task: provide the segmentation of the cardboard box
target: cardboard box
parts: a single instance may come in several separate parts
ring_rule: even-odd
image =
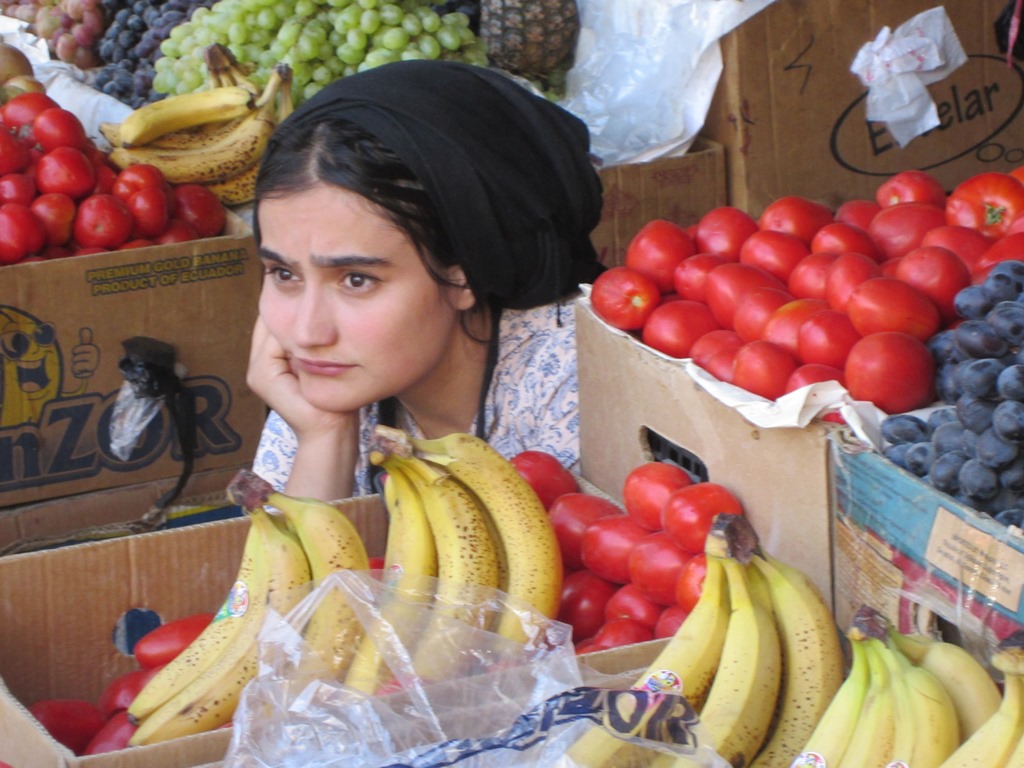
[[[189,768],[222,760],[230,740],[230,730],[219,730],[154,745],[79,759],[51,738],[27,712],[26,706],[41,698],[74,697],[95,700],[112,677],[136,668],[134,660],[117,649],[118,628],[130,611],[152,610],[166,620],[217,608],[235,578],[248,525],[245,517],[39,552],[14,555],[0,559],[0,580],[5,596],[0,606],[0,759],[20,768],[69,768],[80,765],[101,768]],[[358,527],[371,555],[383,553],[387,517],[378,497],[365,497],[338,503]]]
[[[835,521],[835,610],[840,626],[848,626],[854,611],[863,603],[871,604],[904,631],[942,631],[986,661],[997,640],[1024,626],[1024,536],[1020,529],[1004,526],[925,483],[853,438],[846,430],[836,430],[830,438],[832,504]]]
[[[2,386],[0,398],[0,507],[179,476],[182,470],[182,455],[168,407],[162,407],[127,460],[119,460],[110,448],[110,415],[125,377],[118,365],[125,352],[123,341],[135,336],[148,337],[173,345],[177,363],[184,367],[184,385],[197,402],[197,445],[194,470],[202,471],[251,461],[263,422],[264,406],[245,384],[248,346],[261,280],[251,229],[238,217],[230,213],[228,234],[204,240],[5,267],[0,296]]]
[[[580,429],[582,445],[582,474],[621,502],[624,479],[632,469],[651,459],[669,459],[695,472],[699,478],[723,484],[738,497],[767,551],[809,574],[831,605],[832,583],[828,474],[828,424],[816,421],[805,428],[758,428],[701,388],[678,362],[656,353],[628,334],[612,329],[595,315],[588,300],[576,302],[577,339],[580,371]]]
[[[757,215],[770,201],[785,195],[802,195],[834,205],[852,198],[874,198],[874,189],[888,176],[905,169],[924,169],[936,175],[948,190],[980,170],[1008,171],[1024,162],[1024,123],[1016,119],[1024,100],[1024,72],[1019,61],[1008,67],[995,38],[993,22],[1006,5],[1006,0],[956,0],[940,3],[929,0],[826,2],[811,0],[777,0],[722,38],[723,71],[702,133],[726,147],[730,203]],[[894,30],[915,15],[939,5],[945,8],[969,61],[928,89],[937,106],[941,126],[900,148],[882,123],[869,123],[865,116],[866,89],[849,69],[861,47],[875,39],[884,26]]]
[[[604,188],[604,199],[601,220],[591,236],[603,264],[613,266],[624,263],[626,248],[638,230],[651,219],[660,218],[685,226],[694,225],[708,210],[726,203],[725,149],[716,142],[698,138],[686,154],[642,163],[611,166],[599,172]]]
[[[240,467],[228,467],[193,474],[174,501],[166,507],[157,506],[157,502],[176,485],[177,479],[173,478],[125,486],[39,502],[0,510],[0,556],[28,552],[80,543],[239,516],[243,510],[226,499],[225,490]]]

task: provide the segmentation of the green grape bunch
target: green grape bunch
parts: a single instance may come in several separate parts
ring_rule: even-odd
[[[337,78],[393,61],[412,59],[452,59],[485,66],[488,62],[485,42],[471,29],[469,16],[460,12],[438,14],[427,0],[401,0],[392,3],[379,0],[217,0],[208,8],[197,8],[189,20],[173,28],[160,47],[162,56],[156,60],[153,90],[165,94],[187,93],[209,87],[203,51],[210,44],[219,43],[228,47],[258,86],[265,85],[276,62],[285,62],[291,67],[293,95],[296,104],[310,98],[324,86]]]

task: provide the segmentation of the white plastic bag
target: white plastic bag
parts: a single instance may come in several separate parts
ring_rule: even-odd
[[[606,166],[642,161],[685,152],[702,127],[723,67],[718,39],[775,0],[579,0],[581,27],[573,65],[568,73],[566,94],[560,104],[583,120],[590,128],[593,151]]]

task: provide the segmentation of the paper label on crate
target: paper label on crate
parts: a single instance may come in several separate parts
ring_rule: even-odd
[[[789,768],[827,768],[827,764],[825,758],[820,754],[813,752],[804,752],[797,756]]]
[[[925,553],[926,562],[1014,613],[1021,609],[1021,600],[1024,589],[1020,574],[1024,573],[1024,555],[993,536],[968,524],[954,513],[938,506]]]
[[[636,689],[654,692],[663,692],[682,693],[683,685],[681,678],[672,670],[662,669],[648,675]]]
[[[238,580],[233,585],[224,603],[214,617],[213,621],[216,621],[227,618],[238,618],[245,615],[248,609],[250,602],[250,597],[247,585],[244,581]]]

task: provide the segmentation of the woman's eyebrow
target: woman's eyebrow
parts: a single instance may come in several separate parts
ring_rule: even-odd
[[[333,255],[318,255],[314,254],[311,258],[313,265],[322,268],[355,267],[364,267],[383,266],[391,263],[386,258],[359,254]],[[280,254],[268,248],[260,247],[258,253],[260,259],[272,262],[286,266],[290,266],[291,262]]]

